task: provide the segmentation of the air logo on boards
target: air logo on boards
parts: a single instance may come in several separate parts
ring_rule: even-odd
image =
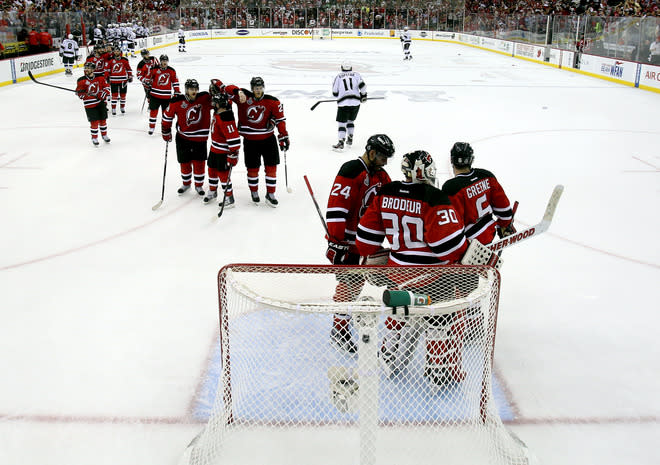
[[[525,238],[534,235],[536,229],[532,227],[522,232],[509,236],[498,242],[490,246],[486,246],[492,251],[496,251]]]
[[[645,75],[645,79],[649,80],[653,80],[660,81],[660,72],[650,71],[646,71]]]
[[[606,64],[601,64],[601,72],[610,76],[618,78],[622,78],[624,69],[622,65],[625,63],[618,61],[614,61],[614,65]]]

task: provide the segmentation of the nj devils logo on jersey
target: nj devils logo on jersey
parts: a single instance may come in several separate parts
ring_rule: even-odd
[[[111,72],[114,74],[115,73],[120,73],[123,69],[123,67],[121,63],[117,63],[115,64],[114,64]]]
[[[258,123],[262,121],[265,115],[266,109],[264,106],[252,106],[248,108],[247,113],[248,120],[253,123]]]
[[[376,194],[381,186],[381,182],[376,185],[372,186],[366,191],[362,200],[362,204],[359,211],[359,217],[361,218],[365,213],[367,208],[371,203]],[[368,179],[368,175],[367,177],[366,179]]]
[[[202,105],[194,105],[186,111],[186,125],[189,127],[200,122],[202,118]]]
[[[164,86],[170,83],[169,82],[170,77],[168,73],[162,73],[164,74],[160,74],[157,80],[158,85],[160,86]]]
[[[99,91],[99,87],[97,82],[92,82],[88,85],[87,90],[87,94],[94,95],[96,95]]]

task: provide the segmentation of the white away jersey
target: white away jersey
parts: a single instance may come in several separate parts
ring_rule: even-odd
[[[412,39],[411,40],[411,35],[409,31],[404,31],[401,35],[400,37],[401,41],[405,44],[410,44]]]
[[[71,58],[75,58],[78,54],[79,47],[76,41],[72,39],[67,38],[62,41],[60,45],[60,52],[63,57]]]
[[[338,106],[355,106],[360,104],[360,97],[367,94],[366,85],[358,72],[352,71],[346,71],[338,74],[335,78],[332,91],[335,98],[337,98]]]

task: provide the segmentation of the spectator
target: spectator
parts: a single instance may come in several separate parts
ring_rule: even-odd
[[[43,31],[38,34],[39,40],[39,51],[43,53],[47,52],[51,50],[53,46],[53,41],[52,37],[50,33],[46,31]]]
[[[29,49],[29,53],[33,54],[39,52],[39,35],[33,27],[32,29],[28,35],[28,41],[27,39]]]

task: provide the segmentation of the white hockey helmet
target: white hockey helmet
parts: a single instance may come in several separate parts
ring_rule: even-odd
[[[435,185],[436,181],[436,166],[431,156],[428,152],[421,150],[417,150],[403,155],[401,170],[406,178],[410,178],[413,183],[425,183]]]
[[[73,35],[72,34],[68,34],[67,38],[71,40],[72,38],[73,40]]]
[[[403,30],[406,31],[410,30],[409,29],[408,26],[404,26]]]
[[[351,64],[350,60],[344,60],[341,64],[341,70],[344,71],[352,71],[352,62]]]

